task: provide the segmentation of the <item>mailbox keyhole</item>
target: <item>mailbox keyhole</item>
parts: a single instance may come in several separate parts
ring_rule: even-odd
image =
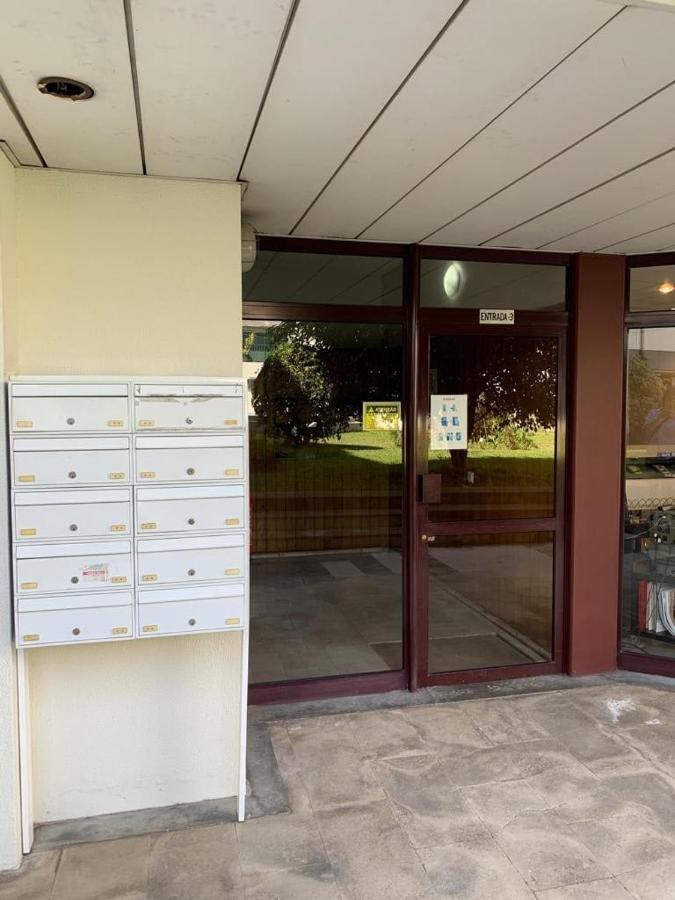
[[[72,629],[72,633],[73,635],[78,636],[80,633],[80,629],[76,627]]]
[[[193,475],[195,474],[195,470],[193,467],[189,467],[188,469],[187,467],[186,473],[189,475]]]
[[[76,524],[71,524],[69,527],[70,531],[74,532],[78,530],[78,525]]]
[[[70,479],[74,479],[77,477],[77,473],[75,471],[71,471],[67,474]]]
[[[67,424],[69,425],[73,425],[75,424],[75,420],[73,417],[69,417],[68,419],[67,417]]]
[[[194,525],[195,523],[195,519],[191,517],[187,520],[189,525]]]
[[[194,626],[196,623],[196,619],[192,618],[190,618],[188,623],[190,626]]]
[[[196,570],[192,569],[189,569],[187,574],[190,576],[194,576],[196,574]]]
[[[74,576],[72,577],[71,578],[71,583],[75,584],[79,583],[79,578],[78,576]]]

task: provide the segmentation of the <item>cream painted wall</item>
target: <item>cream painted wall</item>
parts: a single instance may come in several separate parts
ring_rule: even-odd
[[[17,867],[20,860],[20,820],[15,656],[12,639],[12,603],[10,592],[9,542],[7,505],[4,499],[0,503],[0,870]],[[2,305],[8,305],[15,289],[16,242],[15,237],[15,170],[0,151],[0,331],[2,327]],[[7,497],[5,396],[3,390],[0,396],[0,497]],[[0,372],[4,369],[3,341],[0,333]]]
[[[17,173],[18,298],[6,311],[7,370],[12,373],[207,374],[241,374],[240,188],[231,184],[20,169]]]
[[[12,373],[241,375],[240,191],[237,185],[164,179],[23,170],[17,170],[17,290],[6,307],[7,370]],[[30,651],[30,668],[35,818],[38,822],[234,795],[237,789],[240,635],[222,634]]]

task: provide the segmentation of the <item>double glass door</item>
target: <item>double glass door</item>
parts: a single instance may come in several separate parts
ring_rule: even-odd
[[[564,482],[564,330],[554,326],[442,326],[422,325],[419,348],[418,403],[416,446],[417,494],[415,506],[416,535],[412,550],[412,579],[411,678],[416,685],[509,676],[526,670],[533,674],[561,669]]]
[[[243,368],[248,384],[251,490],[251,698],[258,703],[551,672],[561,669],[564,527],[566,260],[557,255],[497,254],[467,251],[464,259],[450,258],[445,248],[264,238],[254,268],[244,278]]]

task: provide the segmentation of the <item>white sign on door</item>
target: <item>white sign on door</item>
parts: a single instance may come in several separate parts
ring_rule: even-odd
[[[513,325],[515,322],[515,311],[511,309],[479,309],[479,324],[502,325]]]
[[[432,394],[430,400],[430,450],[456,450],[468,448],[467,420],[467,395],[440,395]]]

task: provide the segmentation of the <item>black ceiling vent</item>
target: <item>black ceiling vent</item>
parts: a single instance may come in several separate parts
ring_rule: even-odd
[[[94,90],[88,85],[75,79],[59,76],[42,77],[37,84],[38,90],[42,93],[54,97],[67,100],[76,101],[90,99],[94,94]]]

